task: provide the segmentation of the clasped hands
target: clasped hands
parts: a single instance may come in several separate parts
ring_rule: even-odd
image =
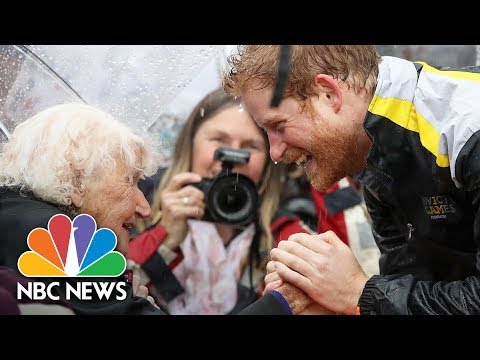
[[[319,315],[350,314],[355,314],[359,298],[368,279],[349,247],[339,239],[335,232],[330,231],[317,235],[312,235],[301,233],[291,235],[287,241],[281,241],[277,248],[271,250],[271,260],[267,265],[264,295],[272,290],[279,291],[289,304],[293,314],[315,314]]]

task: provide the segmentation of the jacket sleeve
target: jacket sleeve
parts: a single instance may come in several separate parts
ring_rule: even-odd
[[[376,243],[381,253],[379,263],[380,273],[384,275],[403,274],[412,273],[425,275],[425,277],[429,277],[427,268],[417,261],[417,252],[414,245],[416,241],[411,241],[415,234],[405,221],[400,220],[398,213],[381,202],[365,187],[364,192],[365,202],[372,221],[372,232]]]
[[[286,300],[277,291],[273,290],[241,311],[238,315],[291,315],[292,313]]]
[[[177,296],[185,291],[178,281],[172,271],[183,259],[183,255],[179,247],[173,252],[165,246],[163,244],[168,234],[165,228],[160,223],[135,237],[130,243],[128,251],[129,266],[135,270],[140,275],[142,282],[149,287],[153,286],[165,301],[169,302]]]
[[[361,314],[480,314],[480,277],[477,270],[476,274],[457,281],[418,281],[412,276],[414,272],[408,271],[420,267],[412,255],[413,249],[409,249],[409,242],[399,240],[401,235],[388,228],[382,228],[381,223],[376,223],[376,239],[382,251],[381,267],[383,276],[376,275],[368,280],[359,301],[360,310]],[[476,269],[480,269],[480,253],[479,249],[480,241],[480,163],[478,159],[480,155],[480,142],[476,136],[472,136],[460,152],[455,165],[457,180],[467,191],[475,218],[473,225],[473,240],[476,246]],[[389,263],[399,263],[399,265],[389,269]],[[378,229],[385,232],[379,238]],[[375,216],[375,209],[372,209]],[[369,198],[373,197],[370,193]]]
[[[426,272],[418,263],[415,251],[408,239],[412,234],[409,228],[402,226],[392,210],[378,200],[368,189],[364,187],[364,196],[366,205],[372,220],[372,228],[373,236],[381,253],[379,261],[380,275],[374,275],[367,281],[359,301],[360,313],[364,315],[385,314],[407,314],[411,313],[408,307],[408,297],[414,283],[411,273]]]

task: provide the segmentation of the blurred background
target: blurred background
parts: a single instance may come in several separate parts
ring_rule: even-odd
[[[219,85],[221,72],[226,68],[226,58],[237,47],[232,45],[35,45],[2,45],[0,49],[0,142],[4,142],[17,125],[37,112],[55,104],[70,101],[82,101],[99,107],[109,112],[141,133],[152,136],[161,142],[164,148],[165,164],[167,163],[178,131],[195,104],[207,93]],[[416,61],[425,61],[434,66],[460,67],[480,64],[480,45],[377,45],[380,55],[390,55]]]

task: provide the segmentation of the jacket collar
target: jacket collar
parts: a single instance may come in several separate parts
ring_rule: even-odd
[[[376,115],[385,113],[385,100],[390,99],[397,101],[413,103],[413,101],[417,85],[418,77],[417,67],[414,63],[400,58],[385,56],[379,64],[379,73],[377,79],[377,84],[374,96],[369,106],[367,115],[364,122],[364,126],[368,133],[372,138],[372,131],[375,127],[375,121]]]
[[[379,67],[379,74],[377,78],[377,84],[374,96],[369,106],[364,123],[364,128],[373,143],[367,159],[368,166],[352,176],[375,192],[391,191],[397,171],[401,171],[399,155],[406,151],[405,147],[406,141],[403,137],[402,133],[392,132],[391,122],[388,117],[389,111],[395,111],[395,101],[412,103],[417,85],[418,75],[416,65],[409,61],[393,57],[383,57]],[[391,161],[396,162],[395,166],[391,166]],[[407,112],[404,117],[409,117]]]

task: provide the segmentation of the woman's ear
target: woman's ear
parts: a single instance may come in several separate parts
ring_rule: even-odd
[[[315,77],[313,86],[317,94],[319,100],[328,105],[332,107],[335,113],[338,113],[341,107],[342,103],[342,92],[338,83],[332,76],[324,74],[317,74]]]
[[[75,188],[72,195],[71,196],[72,203],[76,208],[80,208],[83,204],[84,192],[79,190],[80,189]]]

